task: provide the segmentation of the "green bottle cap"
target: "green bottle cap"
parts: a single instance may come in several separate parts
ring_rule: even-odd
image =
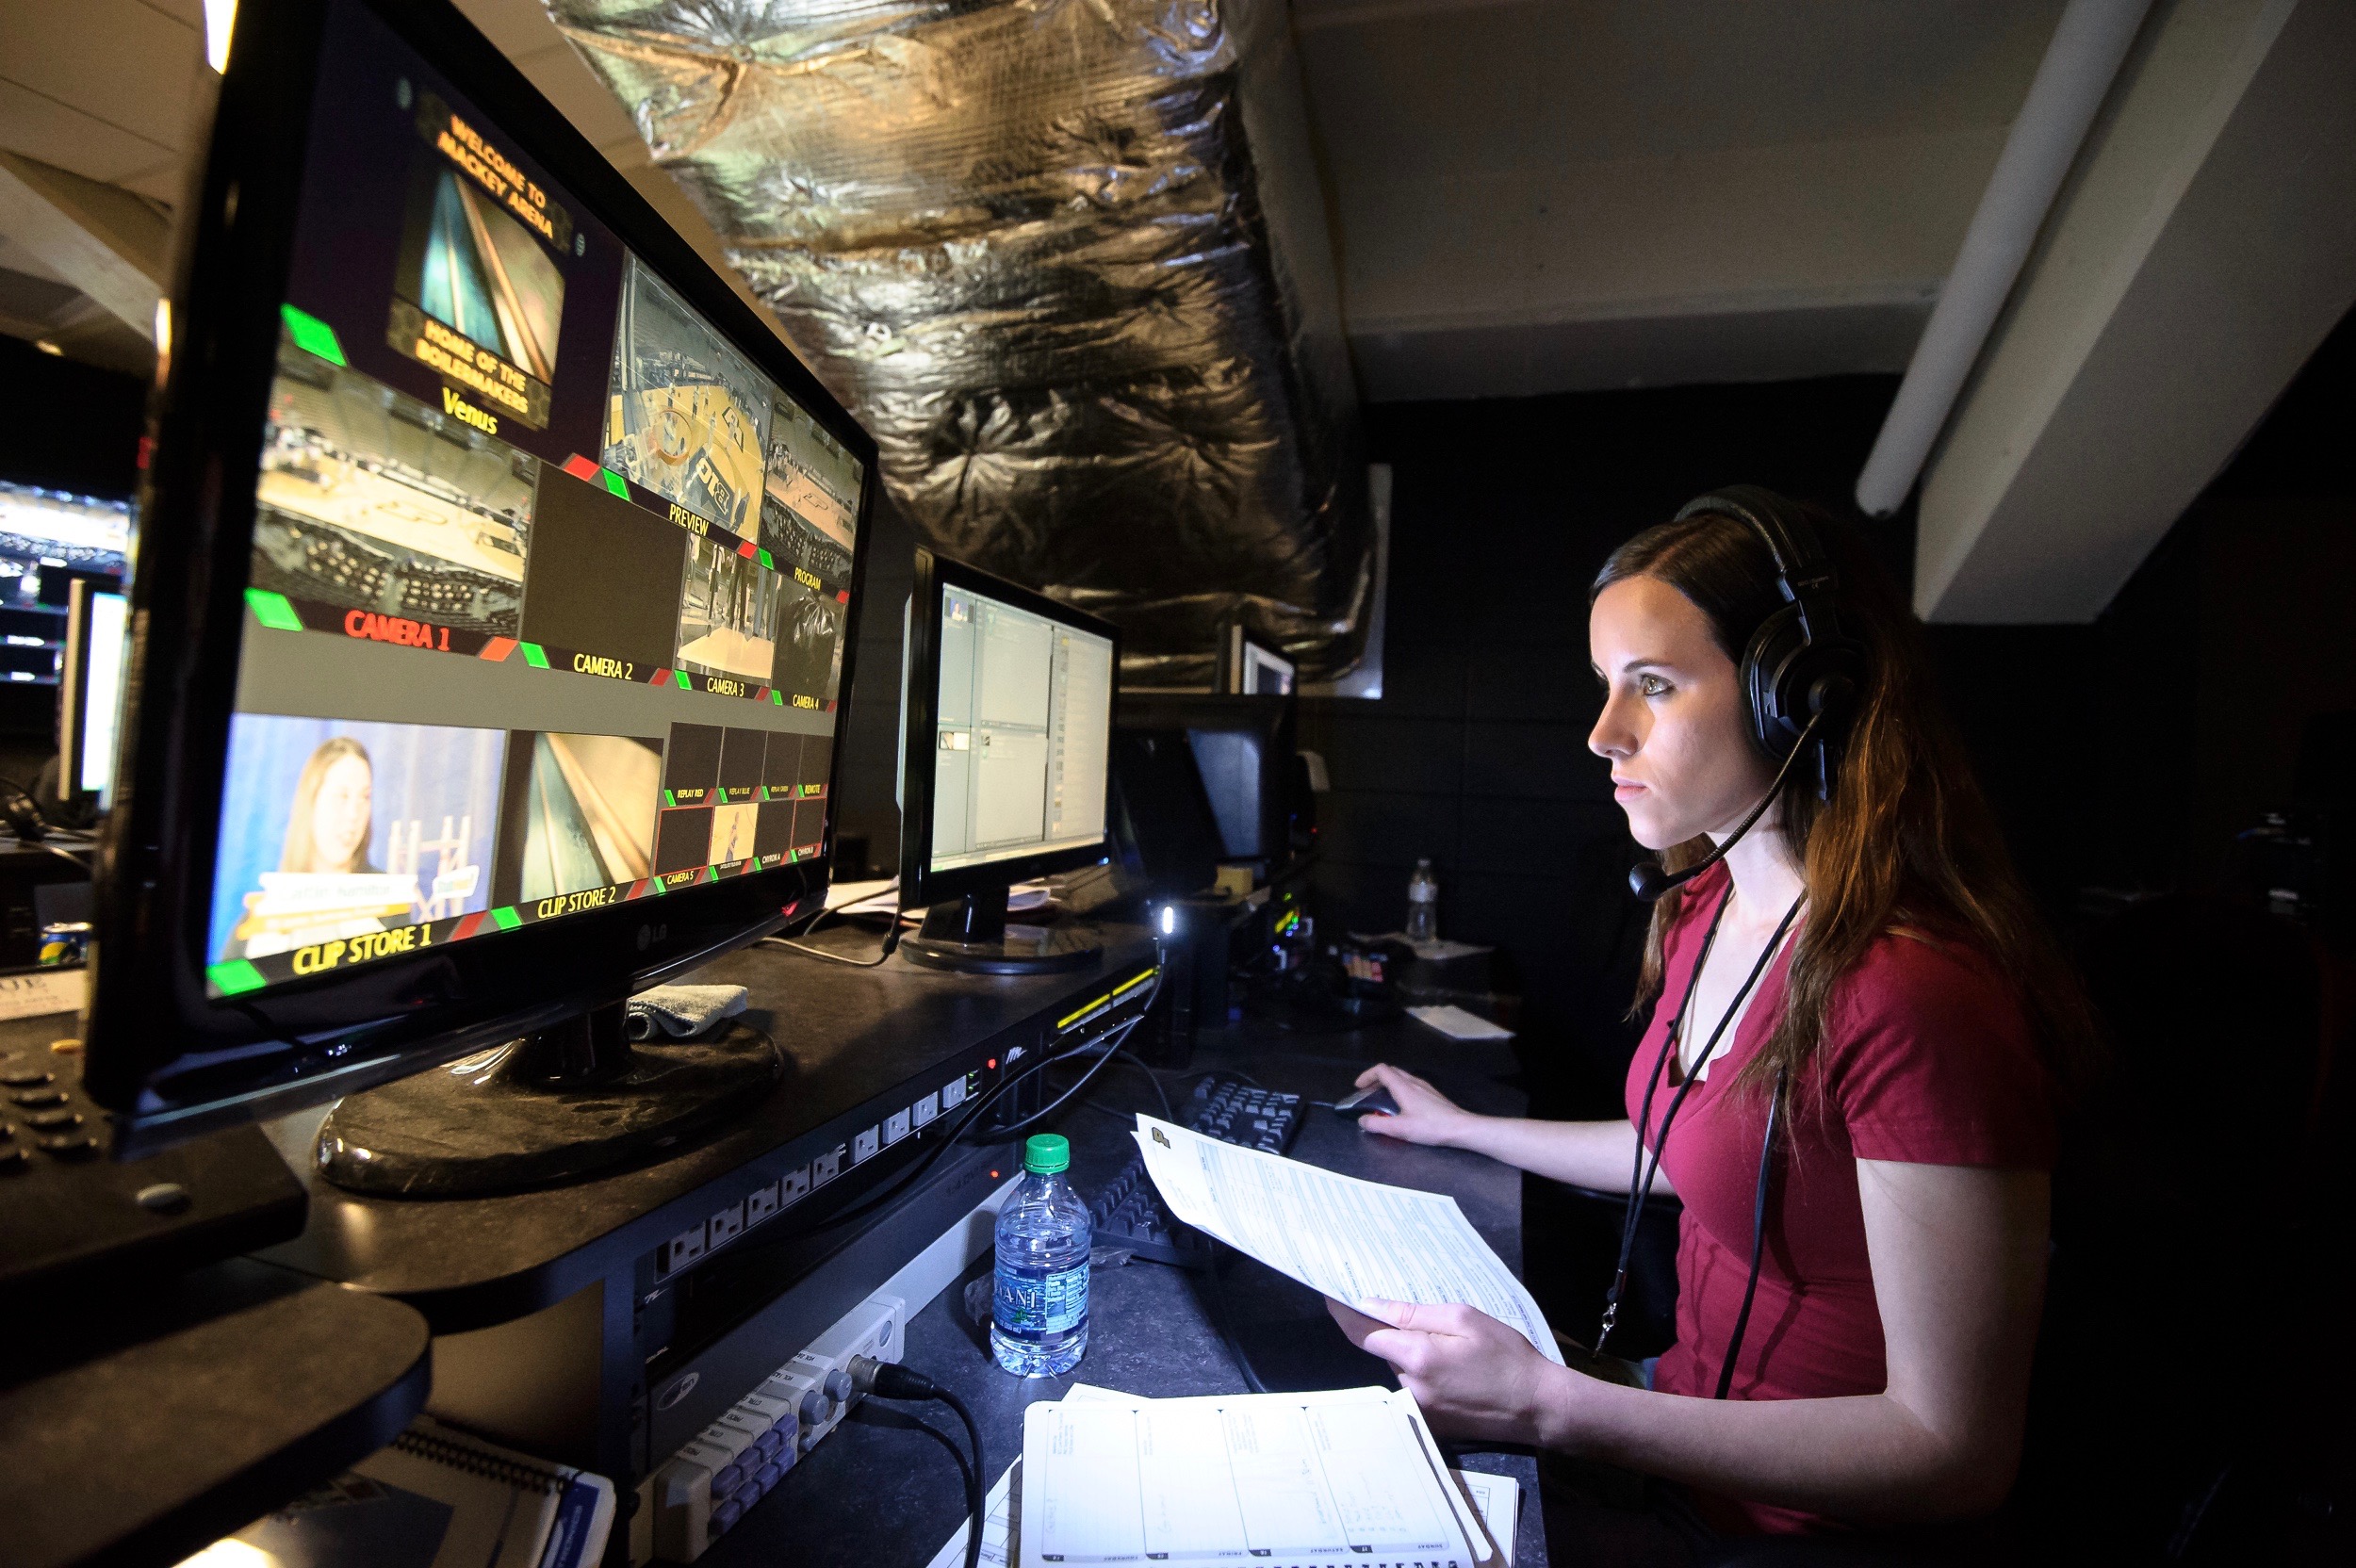
[[[1069,1168],[1070,1163],[1069,1142],[1062,1135],[1033,1135],[1025,1143],[1023,1166],[1026,1172],[1043,1174],[1061,1172]]]

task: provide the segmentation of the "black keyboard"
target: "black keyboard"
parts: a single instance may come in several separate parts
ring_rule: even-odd
[[[1134,1156],[1100,1192],[1090,1209],[1094,1244],[1126,1250],[1136,1256],[1183,1266],[1208,1268],[1212,1258],[1210,1239],[1170,1216],[1147,1174],[1141,1158]],[[1210,1137],[1271,1153],[1284,1154],[1298,1135],[1303,1118],[1303,1099],[1252,1086],[1235,1075],[1215,1072],[1200,1081],[1181,1113],[1185,1125]]]
[[[120,1165],[107,1158],[108,1115],[82,1091],[79,1052],[24,1042],[28,1031],[12,1025],[0,1048],[0,1307],[31,1295],[124,1278],[184,1269],[290,1238],[302,1231],[308,1208],[305,1190],[258,1128],[247,1127],[214,1133],[136,1163]]]

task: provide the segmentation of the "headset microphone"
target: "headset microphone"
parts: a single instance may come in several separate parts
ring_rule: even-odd
[[[1810,717],[1764,795],[1731,834],[1700,861],[1675,873],[1667,872],[1658,860],[1639,861],[1629,872],[1629,887],[1635,898],[1652,904],[1720,861],[1753,826],[1780,793],[1797,760],[1808,750],[1808,743],[1829,710],[1822,708]]]

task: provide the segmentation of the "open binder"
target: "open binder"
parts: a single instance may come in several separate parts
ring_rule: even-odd
[[[1020,1568],[1083,1568],[1117,1564],[1273,1568],[1504,1568],[1504,1557],[1463,1484],[1451,1474],[1412,1396],[1371,1387],[1334,1392],[1153,1399],[1091,1390],[1088,1396],[1031,1405],[1025,1413],[1023,1458],[1011,1558]]]

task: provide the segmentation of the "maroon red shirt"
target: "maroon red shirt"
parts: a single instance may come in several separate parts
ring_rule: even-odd
[[[1795,1084],[1778,1142],[1759,1283],[1728,1397],[1782,1399],[1876,1394],[1887,1386],[1885,1347],[1862,1219],[1855,1160],[2051,1170],[2056,1136],[2051,1084],[2016,996],[1977,953],[1917,935],[1884,936],[1835,989],[1826,1031],[1808,1071],[1818,1082]],[[1793,939],[1767,973],[1728,1050],[1684,1099],[1661,1164],[1681,1200],[1677,1343],[1661,1358],[1654,1383],[1659,1392],[1708,1398],[1714,1393],[1747,1276],[1765,1097],[1733,1093],[1732,1084],[1780,1018]],[[1626,1097],[1631,1121],[1730,877],[1720,865],[1691,883],[1664,946],[1664,990],[1631,1064]],[[1839,1527],[1817,1514],[1706,1496],[1701,1511],[1723,1529],[1800,1531]],[[1652,1147],[1674,1090],[1674,1061],[1655,1096],[1644,1142]],[[1706,1039],[1716,1019],[1693,1021],[1688,1036]]]

